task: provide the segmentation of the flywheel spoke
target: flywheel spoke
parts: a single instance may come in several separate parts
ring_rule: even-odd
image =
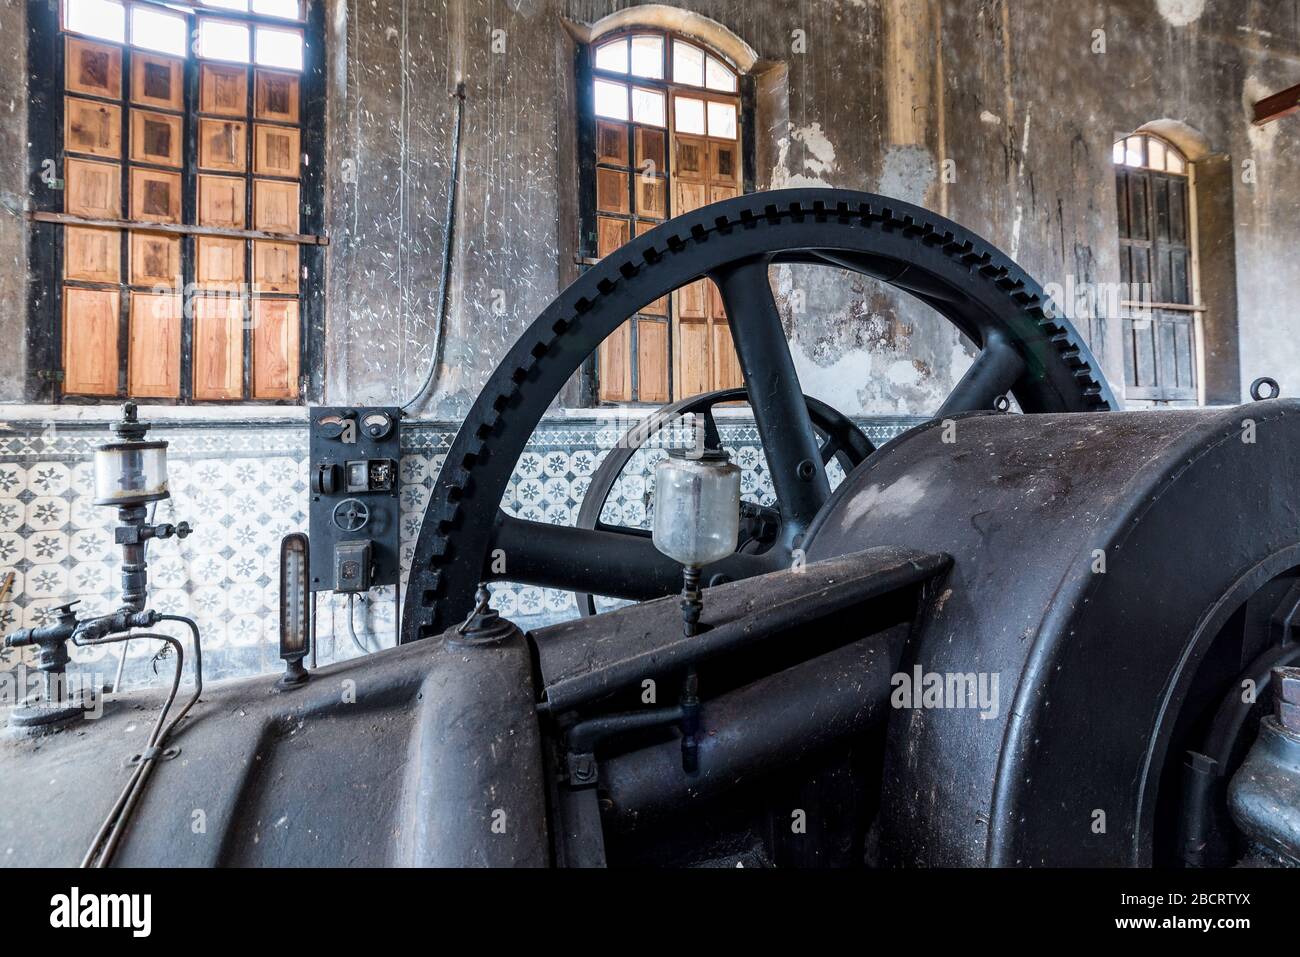
[[[1025,370],[1025,362],[1017,350],[1009,343],[1001,339],[991,339],[985,346],[973,364],[946,399],[938,412],[937,418],[967,412],[993,409],[995,400],[1009,391]]]
[[[764,449],[776,496],[786,526],[784,533],[787,543],[806,529],[831,493],[817,441],[768,278],[768,262],[764,259],[753,259],[721,270],[711,276],[719,287],[726,310],[739,363],[744,377],[752,410]]]
[[[841,442],[832,436],[825,441],[820,450],[820,457],[823,465],[828,465],[833,458],[838,454],[841,449]]]
[[[601,521],[596,526],[596,530],[606,532],[629,535],[636,537],[648,538],[652,536],[651,530],[642,528],[626,526],[621,526],[608,523]]]
[[[649,535],[578,528],[526,520],[499,513],[483,575],[490,578],[584,593],[595,582],[600,582],[600,593],[612,597],[641,600],[680,591],[682,580],[682,567],[656,550]],[[705,568],[703,578],[706,583],[720,573],[735,580],[773,570],[772,561],[738,553]]]

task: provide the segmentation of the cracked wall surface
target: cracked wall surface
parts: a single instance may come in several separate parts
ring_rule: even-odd
[[[931,0],[687,0],[681,4],[732,32],[754,50],[756,187],[825,185],[881,192],[936,209],[1009,252],[1042,283],[1100,284],[1119,281],[1111,141],[1154,119],[1174,119],[1197,131],[1225,172],[1215,180],[1229,194],[1213,225],[1233,229],[1234,244],[1203,239],[1202,253],[1232,261],[1237,288],[1215,306],[1239,325],[1239,389],[1265,372],[1300,390],[1300,346],[1287,305],[1299,287],[1300,123],[1294,116],[1259,129],[1247,122],[1254,99],[1300,81],[1300,0],[1090,0],[1069,4]],[[466,410],[503,353],[575,273],[574,35],[564,24],[588,24],[635,4],[598,0],[325,0],[327,16],[327,320],[325,402],[394,403],[417,394],[435,350],[456,84],[463,79],[466,95],[448,307],[435,388],[418,407],[427,418],[454,419]],[[875,283],[827,269],[779,269],[773,276],[806,390],[857,414],[930,412],[970,362],[971,345],[925,307]],[[10,343],[23,341],[24,230],[15,209],[26,189],[21,1],[0,0],[0,63],[0,331]],[[1075,318],[1114,383],[1123,381],[1117,324],[1085,315]],[[21,345],[0,351],[0,401],[21,398]],[[798,289],[803,309],[796,314],[789,295]]]
[[[0,401],[19,398],[21,394],[26,346],[27,231],[23,216],[27,184],[27,154],[25,0],[0,0],[0,341],[5,344],[0,350]]]

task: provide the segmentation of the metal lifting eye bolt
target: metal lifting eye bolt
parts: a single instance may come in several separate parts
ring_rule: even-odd
[[[1250,395],[1254,401],[1264,401],[1278,398],[1281,392],[1279,382],[1271,377],[1265,376],[1257,379],[1250,385]]]

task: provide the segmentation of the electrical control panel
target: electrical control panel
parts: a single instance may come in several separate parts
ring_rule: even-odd
[[[320,591],[363,592],[372,587],[398,583],[399,575],[400,409],[392,407],[318,407],[310,410],[309,523],[311,590]]]

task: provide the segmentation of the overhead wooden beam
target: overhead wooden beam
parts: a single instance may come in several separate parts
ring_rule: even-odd
[[[1262,125],[1300,110],[1300,84],[1294,86],[1260,100],[1254,104],[1254,115],[1253,124]]]

